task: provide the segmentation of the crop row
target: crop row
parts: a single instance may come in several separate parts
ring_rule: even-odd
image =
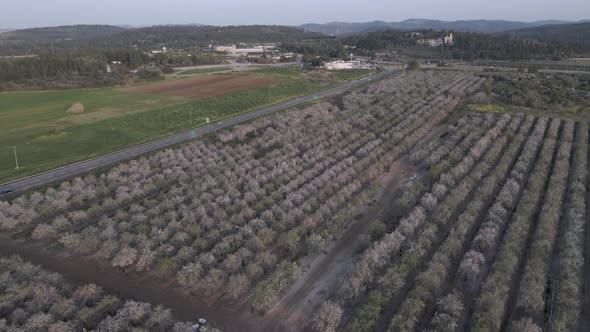
[[[508,298],[517,267],[524,255],[527,236],[531,230],[534,222],[535,214],[545,191],[546,182],[549,177],[561,120],[553,119],[549,128],[534,169],[528,180],[527,186],[509,224],[489,273],[482,287],[481,293],[476,300],[472,324],[476,328],[500,330],[507,307]]]
[[[454,267],[462,252],[465,242],[477,227],[479,218],[488,206],[494,195],[505,180],[514,161],[520,151],[521,147],[533,124],[533,119],[529,116],[517,132],[509,132],[500,140],[507,140],[511,142],[496,165],[491,173],[486,176],[482,181],[461,214],[455,219],[457,220],[436,252],[428,262],[427,266],[418,276],[407,297],[391,320],[390,329],[408,330],[416,325],[429,306],[433,306],[431,301],[440,296],[445,282],[449,281]],[[444,323],[450,331],[453,325]],[[439,318],[438,325],[442,325],[440,320]]]
[[[457,268],[457,276],[456,289],[447,296],[439,299],[437,305],[438,309],[431,326],[436,330],[447,331],[451,330],[459,324],[458,320],[461,316],[462,310],[458,310],[457,306],[463,307],[461,302],[462,294],[467,292],[477,285],[482,274],[486,255],[491,256],[490,248],[504,227],[509,217],[506,211],[510,211],[515,206],[521,186],[525,179],[525,175],[533,166],[547,127],[547,119],[542,118],[538,120],[531,134],[527,137],[521,135],[517,136],[516,142],[522,142],[526,138],[524,145],[520,150],[517,144],[510,147],[508,153],[516,154],[517,159],[514,163],[507,160],[498,165],[502,172],[509,171],[509,177],[502,183],[497,183],[492,187],[486,185],[482,186],[487,193],[494,192],[496,186],[500,187],[490,205],[486,206],[484,202],[480,202],[474,199],[466,209],[465,213],[459,217],[460,223],[464,217],[468,219],[478,218],[483,213],[485,219],[472,235],[466,238],[455,239],[462,241],[473,239],[470,247],[466,245],[467,249]],[[453,272],[452,268],[447,266],[449,274]],[[480,241],[484,237],[489,239],[486,241]],[[530,122],[530,117],[526,120]]]
[[[540,212],[528,256],[518,291],[513,293],[517,301],[516,305],[517,313],[520,318],[520,325],[528,319],[536,319],[537,323],[543,321],[545,305],[545,289],[547,285],[552,252],[556,237],[568,181],[568,176],[570,168],[570,159],[575,125],[573,121],[567,121],[563,129],[561,142],[553,168],[553,173],[549,181],[543,205]],[[514,317],[515,321],[519,319]]]
[[[552,331],[573,331],[576,327],[581,310],[581,302],[583,279],[584,255],[584,231],[587,220],[586,196],[588,183],[588,124],[580,124],[576,133],[570,185],[568,188],[567,199],[569,207],[565,213],[563,232],[560,243],[556,244],[559,249],[556,259],[555,268],[556,272],[552,273],[553,280],[551,292],[555,294],[553,302],[549,309],[548,326]]]
[[[439,244],[439,238],[446,233],[453,223],[463,203],[477,187],[482,180],[491,170],[502,154],[508,141],[508,137],[514,135],[518,129],[520,118],[514,118],[511,123],[510,127],[506,133],[490,130],[481,142],[485,142],[488,147],[488,151],[469,173],[453,174],[456,184],[448,198],[434,211],[427,226],[414,241],[409,249],[401,254],[399,261],[386,272],[384,278],[391,287],[395,297],[394,302],[390,302],[390,307],[397,307],[396,301],[401,300],[405,294],[403,286],[409,286],[415,281],[419,282],[423,279],[415,279],[413,276],[417,268],[425,262]],[[420,304],[414,297],[418,294],[410,294],[410,300],[403,303],[400,311],[391,319],[389,330],[410,330],[415,322],[414,315],[418,315],[423,309],[424,303]],[[399,319],[404,313],[408,315],[407,319]]]

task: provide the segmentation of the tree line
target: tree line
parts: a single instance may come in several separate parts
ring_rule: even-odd
[[[110,86],[124,83],[134,79],[143,79],[147,77],[142,71],[134,75],[131,70],[139,68],[151,62],[150,56],[136,49],[106,49],[104,50],[87,50],[82,52],[54,53],[45,53],[35,57],[1,59],[0,64],[0,90],[17,90],[34,88],[71,87],[91,87]]]

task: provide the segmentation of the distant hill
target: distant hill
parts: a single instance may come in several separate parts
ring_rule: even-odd
[[[124,28],[107,25],[73,25],[71,26],[67,26],[47,27],[16,30],[0,34],[0,40],[25,41],[53,41],[53,42],[61,40],[81,40],[90,39],[101,36],[117,33],[125,30]]]
[[[491,33],[548,25],[570,23],[566,21],[547,21],[525,22],[498,20],[469,20],[447,21],[424,19],[410,19],[400,22],[393,22],[377,21],[357,23],[339,22],[331,22],[323,24],[319,24],[313,23],[301,25],[306,31],[331,34],[338,34],[376,31],[390,29],[406,30],[423,29],[450,29],[458,31],[470,32]]]
[[[578,44],[590,49],[590,22],[584,22],[586,23],[567,24],[551,25],[515,30],[506,31],[505,33],[520,38],[534,40],[545,43],[549,43],[553,42]]]
[[[197,24],[189,24],[187,25],[168,25],[145,27],[95,26],[85,25],[17,30],[12,32],[0,33],[0,56],[11,55],[37,54],[49,51],[78,49],[85,48],[127,48],[133,45],[142,49],[147,50],[164,46],[171,48],[202,47],[212,43],[216,45],[231,43],[272,43],[300,41],[309,38],[324,38],[321,34],[306,32],[302,28],[289,26],[263,25],[237,26],[205,26]]]
[[[271,43],[299,41],[307,37],[322,36],[314,33],[306,33],[303,29],[296,27],[269,25],[227,26],[222,27],[197,25],[164,25],[141,28],[129,29],[118,33],[93,39],[92,44],[106,44],[113,46],[125,47],[131,44],[144,48],[167,46],[168,47],[187,47],[206,46],[210,44],[245,43],[251,43],[262,42]]]
[[[87,41],[100,37],[112,35],[127,30],[120,27],[105,25],[74,25],[72,26],[64,26],[24,29],[0,33],[0,55],[13,55],[36,54],[43,51],[67,48],[72,48],[82,44]]]
[[[147,28],[155,26],[159,26],[157,25],[132,25],[122,24],[120,25],[116,25],[116,26],[127,29],[134,29]],[[189,23],[185,24],[168,24],[158,25],[161,26],[194,26],[196,27],[201,26],[205,26],[204,24],[196,23]]]

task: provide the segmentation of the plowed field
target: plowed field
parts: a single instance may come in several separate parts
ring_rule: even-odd
[[[255,76],[244,76],[214,75],[203,77],[194,77],[183,79],[168,81],[164,81],[160,83],[150,84],[131,87],[121,89],[118,91],[145,94],[160,94],[197,99],[201,99],[220,96],[248,89],[275,84],[283,82],[283,80],[269,77]]]

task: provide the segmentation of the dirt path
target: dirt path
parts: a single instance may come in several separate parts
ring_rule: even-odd
[[[160,304],[172,310],[176,319],[193,322],[202,317],[206,319],[224,331],[257,331],[260,318],[246,312],[236,312],[219,305],[210,306],[196,297],[183,292],[173,285],[166,284],[154,278],[134,273],[125,272],[105,264],[84,257],[67,255],[56,251],[47,250],[41,245],[32,245],[28,242],[14,240],[7,236],[1,236],[0,241],[0,254],[5,256],[19,255],[24,259],[51,271],[61,274],[68,283],[77,286],[89,283],[97,284],[104,289],[105,293],[118,296],[121,300],[136,300],[150,303],[155,306]]]
[[[333,291],[339,280],[349,272],[353,266],[355,251],[361,241],[369,231],[371,225],[390,204],[397,191],[417,170],[408,162],[406,158],[402,158],[392,164],[389,172],[383,175],[380,180],[385,184],[385,189],[376,203],[366,207],[360,219],[349,228],[333,243],[326,249],[326,253],[315,258],[282,299],[264,318],[265,324],[262,330],[269,331],[301,331],[313,316],[313,312]]]

